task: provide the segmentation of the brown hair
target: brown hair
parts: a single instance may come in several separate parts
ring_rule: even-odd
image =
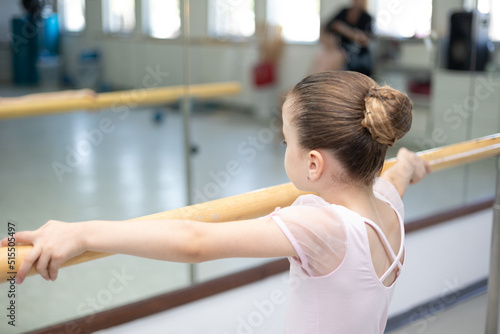
[[[358,72],[340,71],[342,72],[324,72],[310,75],[298,83],[289,94],[292,104],[293,115],[292,120],[297,128],[301,147],[309,150],[318,149],[326,149],[333,153],[342,164],[352,182],[371,185],[375,177],[382,169],[387,149],[410,130],[413,104],[406,94],[387,86],[379,86],[374,80]]]

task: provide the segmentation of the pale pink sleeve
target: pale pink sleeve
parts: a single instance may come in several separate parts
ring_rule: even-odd
[[[317,196],[311,195],[306,195],[299,198],[292,206],[275,211],[271,216],[286,236],[294,248],[298,255],[296,259],[306,273],[311,276],[322,276],[331,273],[341,264],[345,254],[346,244],[346,238],[341,217],[336,213],[333,208]]]
[[[402,219],[404,219],[404,207],[403,202],[397,190],[390,182],[383,178],[377,178],[374,184],[373,189],[374,192],[384,198],[389,202],[390,202],[394,209],[398,212]]]

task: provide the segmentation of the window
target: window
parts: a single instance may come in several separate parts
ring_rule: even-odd
[[[136,22],[135,15],[135,0],[103,0],[102,4],[103,6],[103,26],[104,32],[109,33],[129,33],[133,31],[135,27]]]
[[[319,39],[320,27],[320,0],[269,0],[267,10],[268,22],[282,27],[282,36],[285,42],[314,42]],[[298,18],[300,18],[300,24],[298,24]]]
[[[372,7],[375,17],[374,32],[379,35],[404,38],[417,37],[425,37],[430,35],[431,31],[432,5],[432,0],[409,1],[403,2],[391,0],[379,0],[372,3]]]
[[[255,13],[254,0],[210,0],[209,5],[209,18],[208,22],[209,26],[209,35],[218,39],[242,39],[250,37],[255,34]]]
[[[80,32],[84,30],[86,25],[85,18],[85,0],[63,0],[62,5],[62,11],[63,27],[65,31],[70,32]]]
[[[497,1],[493,1],[491,2],[490,15],[490,39],[494,41],[500,41],[500,3]]]
[[[490,23],[489,30],[489,36],[492,41],[500,41],[500,5],[499,1],[478,0],[478,11],[485,14],[489,13],[490,17],[489,19]]]
[[[170,38],[177,38],[180,34],[181,27],[180,6],[180,0],[143,0],[143,13],[144,29],[147,34],[152,37],[165,39]]]

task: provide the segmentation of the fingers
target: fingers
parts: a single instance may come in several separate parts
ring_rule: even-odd
[[[50,280],[55,281],[57,279],[59,266],[53,265],[52,262],[53,262],[52,260],[49,269],[49,274]]]
[[[430,174],[432,170],[431,171],[431,166],[429,162],[425,160],[424,159],[426,172],[428,174]]]
[[[420,181],[424,178],[431,172],[430,164],[425,160],[415,155],[413,161],[415,168],[411,181],[412,184],[416,183]]]
[[[16,280],[16,284],[22,284],[27,275],[32,267],[35,266],[36,271],[46,280],[55,281],[58,275],[58,270],[62,264],[62,262],[55,259],[43,252],[42,248],[35,246],[31,252],[25,257],[17,273]]]
[[[35,246],[26,256],[22,262],[17,273],[16,278],[16,282],[17,284],[21,284],[23,282],[33,265],[38,259],[39,258],[42,251],[41,247],[37,247]]]
[[[7,237],[1,240],[0,243],[0,247],[7,247],[10,242],[15,242],[16,244],[21,243],[32,244],[34,239],[34,232],[32,231],[21,231],[23,232],[19,232],[15,233],[13,237]]]
[[[397,158],[398,161],[404,161],[412,170],[410,180],[410,184],[415,184],[422,180],[427,174],[431,173],[431,168],[429,162],[419,156],[413,152],[405,148],[402,148],[398,151]]]
[[[57,279],[58,273],[59,268],[61,267],[64,262],[65,261],[56,257],[53,257],[50,262],[48,269],[48,273],[50,280],[54,281]]]
[[[22,283],[32,267],[35,267],[36,271],[46,280],[54,280],[57,278],[59,269],[67,259],[80,254],[84,251],[80,242],[78,242],[78,238],[80,231],[75,224],[69,224],[57,221],[49,221],[36,231],[30,232],[20,232],[15,236],[20,239],[15,241],[33,244],[33,249],[30,250],[19,267],[17,280],[18,284]]]
[[[405,159],[410,152],[409,150],[404,147],[403,147],[401,148],[400,148],[397,154],[397,160],[401,160]]]
[[[35,232],[33,231],[21,231],[23,232],[18,232],[14,234],[14,238],[16,243],[32,244],[35,238]]]
[[[64,223],[55,221],[50,221],[35,231],[27,231],[17,232],[12,236],[5,238],[0,241],[0,246],[12,246],[13,241],[16,245],[20,243],[27,244],[32,244],[33,248],[26,255],[19,266],[16,277],[16,283],[21,284],[28,274],[31,268],[35,267],[36,271],[46,280],[55,280],[58,275],[58,270],[68,257],[68,253],[72,254],[71,244],[62,251],[59,247],[58,241],[62,236],[66,236],[69,226]],[[70,236],[67,237],[72,240]]]
[[[22,262],[20,266],[16,276],[16,283],[21,284],[30,270],[33,265],[39,257],[41,253],[41,247],[34,247],[26,256]],[[15,244],[24,243],[29,244],[33,244],[35,237],[35,231],[24,231],[15,233],[13,237],[7,237],[1,240],[0,245],[2,247],[7,247],[10,243],[11,247],[13,241]]]
[[[48,251],[44,251],[41,246],[35,246],[28,254],[24,259],[21,264],[17,273],[16,280],[16,284],[21,284],[24,280],[31,269],[34,266],[36,270],[45,280],[50,281],[48,280],[55,281],[57,278],[59,269],[64,262],[64,257],[59,257],[52,252]]]
[[[49,268],[50,256],[45,252],[41,252],[41,255],[39,255],[38,259],[35,264],[35,267],[38,273],[46,280],[51,280],[49,273],[48,266]]]

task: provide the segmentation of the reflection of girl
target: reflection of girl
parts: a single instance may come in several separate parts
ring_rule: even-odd
[[[343,50],[338,46],[338,37],[335,35],[333,35],[322,29],[320,35],[320,49],[316,55],[314,60],[312,69],[311,70],[311,74],[316,73],[327,71],[331,71],[340,70],[344,69],[346,65],[346,61]]]
[[[366,11],[366,0],[352,0],[352,6],[341,11],[327,23],[326,30],[336,35],[340,36],[340,45],[346,54],[347,70],[357,71],[367,75],[371,75],[372,68],[371,59],[368,47],[372,30],[372,18]]]
[[[284,163],[288,177],[298,189],[316,193],[299,197],[292,206],[276,210],[268,216],[256,219],[213,224],[178,220],[149,220],[120,222],[96,221],[77,223],[49,222],[37,230],[15,233],[15,241],[34,246],[19,268],[16,280],[20,284],[32,266],[47,280],[55,280],[62,264],[70,258],[87,251],[126,254],[177,262],[197,262],[230,257],[288,257],[291,263],[289,300],[286,333],[302,334],[317,333],[384,333],[389,304],[404,261],[404,234],[402,197],[409,184],[420,181],[429,171],[428,163],[404,148],[399,151],[396,164],[379,177],[386,151],[410,129],[412,104],[406,95],[389,87],[382,87],[368,77],[356,72],[339,71],[314,74],[300,81],[288,95],[283,107],[283,132],[287,146]],[[7,237],[0,245],[7,246]]]

